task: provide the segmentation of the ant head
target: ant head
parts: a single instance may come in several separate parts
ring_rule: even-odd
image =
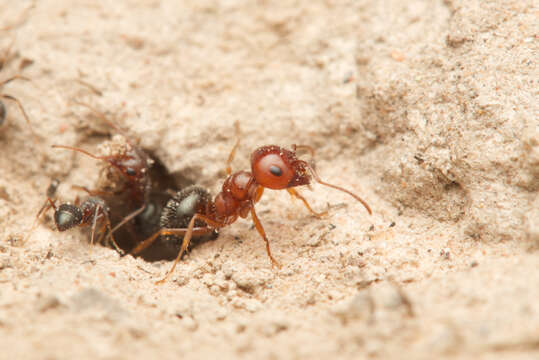
[[[130,154],[125,155],[115,155],[107,157],[107,161],[122,174],[129,183],[133,184],[138,182],[145,177],[146,173],[146,169],[147,165],[143,160],[137,157]]]
[[[284,189],[297,186],[309,184],[311,179],[307,171],[307,164],[303,161],[298,159],[295,152],[273,145],[259,147],[251,154],[251,169],[257,183],[264,187],[271,189]]]
[[[54,218],[58,231],[64,231],[69,229],[80,224],[82,220],[83,215],[81,210],[77,207],[73,205],[69,204],[60,204],[54,213]]]

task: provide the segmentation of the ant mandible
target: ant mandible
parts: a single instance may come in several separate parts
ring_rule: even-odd
[[[172,266],[163,279],[156,283],[163,283],[171,275],[182,256],[188,247],[193,235],[200,235],[232,224],[240,217],[245,218],[250,214],[258,232],[265,242],[267,254],[273,266],[281,267],[271,254],[269,241],[255,210],[255,203],[259,201],[265,188],[276,190],[287,190],[291,196],[299,199],[311,213],[318,217],[324,214],[315,212],[310,206],[306,199],[295,190],[296,187],[310,184],[312,180],[324,185],[346,193],[361,203],[372,216],[372,211],[368,204],[358,196],[350,191],[338,186],[322,181],[313,167],[308,162],[298,159],[296,152],[299,148],[307,150],[314,156],[314,149],[308,145],[293,146],[291,150],[274,145],[263,146],[255,150],[251,155],[251,171],[239,171],[233,174],[230,165],[239,144],[239,138],[228,158],[226,171],[228,176],[224,181],[221,192],[217,194],[213,201],[209,198],[201,197],[195,206],[196,212],[189,222],[187,228],[163,228],[137,246],[131,253],[136,254],[143,250],[157,239],[160,235],[181,235],[185,234],[181,248]]]

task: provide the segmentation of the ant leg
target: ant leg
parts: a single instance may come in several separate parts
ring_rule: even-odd
[[[111,231],[111,234],[121,227],[122,226],[131,220],[144,211],[147,205],[145,203],[143,206],[136,210],[131,213],[122,219],[122,221],[114,226]]]
[[[238,121],[234,122],[236,133],[236,138],[237,136],[236,142],[231,151],[226,162],[226,171],[227,175],[231,175],[232,173],[231,164],[235,156],[235,153],[240,144],[241,137],[240,126]]]
[[[261,197],[262,197],[264,191],[264,187],[263,186],[259,186],[256,191],[254,199],[254,203],[258,202]]]
[[[151,236],[137,245],[137,246],[128,253],[132,255],[136,255],[142,252],[157,240],[160,235],[186,235],[188,228],[174,228],[176,229],[168,228],[163,228],[155,233]],[[199,235],[203,235],[209,232],[211,229],[204,227],[193,227],[193,235],[197,236]],[[174,231],[173,233],[169,233],[169,231]]]
[[[372,211],[369,205],[361,198],[357,195],[346,189],[345,188],[322,181],[314,169],[311,165],[305,162],[304,162],[307,168],[309,169],[313,176],[316,182],[317,182],[328,187],[330,187],[348,194],[358,201],[365,207],[369,214],[370,215],[372,215]]]
[[[100,209],[100,207],[96,207],[93,217],[92,224],[91,238],[90,249],[90,254],[91,254],[93,247],[95,236],[95,230],[97,225],[97,221],[98,213]]]
[[[112,232],[111,228],[111,224],[109,216],[105,213],[104,214],[105,223],[104,226],[106,231],[108,231],[108,237],[107,237],[110,243],[120,255],[124,255],[124,251],[119,247],[114,238]],[[99,242],[101,242],[105,233],[103,232],[100,238]]]
[[[267,254],[271,260],[272,266],[275,266],[280,269],[281,265],[275,260],[271,254],[269,241],[267,237],[264,229],[255,211],[253,202],[251,202],[251,216],[255,225],[256,228],[260,236],[262,237],[266,244],[266,248]]]
[[[170,276],[173,272],[177,264],[188,247],[193,234],[194,226],[196,220],[198,219],[202,220],[208,224],[209,226],[205,228],[207,233],[208,232],[215,228],[226,226],[227,224],[218,222],[206,216],[196,213],[191,219],[189,223],[188,227],[183,240],[181,249],[176,258],[172,266],[163,279],[159,280],[154,284],[161,284],[165,282]],[[164,229],[162,234],[167,235],[177,235],[179,230],[181,234],[185,229]]]
[[[305,206],[315,217],[320,218],[328,214],[328,210],[324,211],[320,213],[314,211],[309,204],[305,198],[294,189],[292,188],[288,188],[286,189],[292,197],[295,197],[301,200]]]
[[[40,217],[45,213],[52,207],[56,212],[56,207],[52,199],[49,197],[42,206],[40,210],[39,210],[31,227],[28,233],[23,240],[23,245],[28,240],[37,227],[38,226]]]
[[[23,115],[29,127],[35,142],[37,142],[38,139],[36,134],[32,126],[29,118],[24,108],[18,99],[10,95],[6,94],[2,94],[0,97],[15,102]],[[8,81],[3,82],[0,86],[14,79],[16,78],[11,78],[13,79],[8,79]],[[23,77],[19,77],[17,78],[21,78]]]
[[[314,160],[315,152],[314,148],[308,145],[297,145],[295,144],[291,146],[294,152],[297,150],[307,150],[311,155],[311,161],[313,161]]]
[[[77,185],[72,185],[71,188],[77,190],[83,191],[87,193],[91,196],[106,196],[113,195],[113,193],[112,192],[93,190],[91,190],[86,187]]]

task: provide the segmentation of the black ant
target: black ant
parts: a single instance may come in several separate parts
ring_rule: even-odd
[[[98,222],[104,223],[99,231],[101,234],[99,243],[105,234],[104,230],[108,231],[108,237],[118,252],[122,254],[123,252],[116,243],[113,236],[109,214],[110,210],[103,199],[95,196],[90,196],[79,206],[68,203],[62,203],[57,207],[54,202],[49,196],[48,201],[50,205],[54,210],[54,220],[58,231],[62,232],[77,226],[92,226],[91,243],[93,245],[95,237],[95,232]]]
[[[324,213],[316,213],[310,206],[305,198],[294,189],[298,186],[309,185],[312,179],[321,184],[346,193],[361,203],[371,215],[373,211],[364,200],[350,191],[338,186],[322,181],[311,164],[297,158],[296,150],[301,149],[307,150],[314,156],[314,148],[305,145],[299,146],[293,145],[291,150],[272,145],[260,147],[251,154],[251,171],[240,171],[233,174],[230,166],[239,142],[239,138],[228,158],[226,171],[228,176],[223,183],[222,190],[213,200],[208,196],[200,196],[191,207],[196,209],[187,226],[172,228],[166,226],[138,245],[131,253],[137,254],[163,235],[185,235],[180,250],[172,266],[163,279],[156,283],[162,283],[171,275],[183,254],[189,246],[192,236],[199,235],[230,225],[240,217],[245,218],[250,214],[258,232],[266,244],[266,252],[273,266],[281,267],[271,254],[269,241],[255,210],[255,203],[259,201],[265,188],[277,190],[286,189],[292,197],[298,198],[312,214],[320,218]]]
[[[74,188],[85,191],[91,195],[78,206],[79,198],[77,197],[74,205],[69,203],[63,203],[56,207],[54,198],[61,181],[56,179],[52,179],[46,191],[47,199],[36,216],[34,224],[27,237],[28,238],[34,230],[40,217],[52,207],[54,210],[54,221],[58,231],[62,232],[70,229],[76,226],[85,226],[92,225],[91,244],[93,245],[95,237],[95,232],[98,222],[102,221],[103,225],[100,231],[104,236],[103,226],[108,230],[110,242],[121,255],[123,252],[118,246],[112,235],[110,217],[110,210],[103,199],[99,198],[90,190],[84,187],[76,186],[72,186]],[[99,241],[101,243],[102,236]]]

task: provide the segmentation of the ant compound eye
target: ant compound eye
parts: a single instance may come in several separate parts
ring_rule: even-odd
[[[281,168],[275,165],[271,165],[269,169],[270,173],[278,177],[282,176],[283,172]]]
[[[135,176],[137,174],[136,170],[135,170],[132,168],[128,167],[126,170],[126,174],[129,176]]]

